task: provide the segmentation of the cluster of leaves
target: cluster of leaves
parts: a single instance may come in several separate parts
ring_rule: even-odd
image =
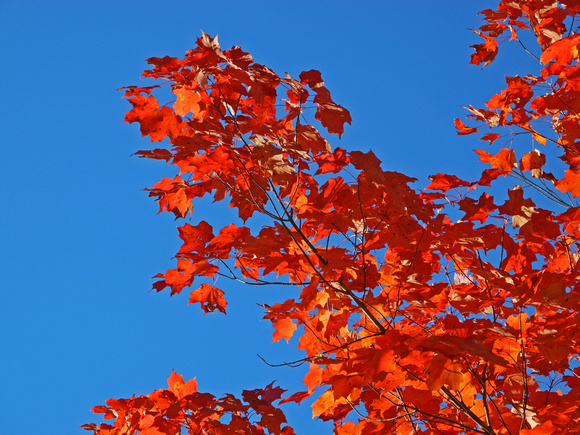
[[[109,399],[106,406],[93,407],[94,412],[103,413],[105,419],[115,419],[115,425],[104,424],[98,425],[93,423],[82,426],[87,430],[104,435],[129,434],[139,433],[152,435],[159,434],[181,434],[184,427],[190,434],[233,433],[269,434],[293,435],[295,431],[289,426],[280,427],[287,421],[282,411],[272,404],[286,391],[271,384],[263,389],[242,392],[243,401],[229,394],[219,399],[208,393],[200,393],[197,389],[197,383],[195,379],[184,382],[183,377],[173,372],[168,379],[168,389],[158,390],[148,395],[129,399]]]
[[[496,154],[478,150],[479,160],[492,165],[478,179],[469,181],[438,173],[422,191],[409,187],[415,180],[399,173],[383,171],[374,153],[333,149],[307,117],[310,113],[328,132],[340,136],[350,119],[348,111],[333,101],[318,71],[301,72],[299,79],[279,76],[237,47],[222,52],[217,40],[204,34],[184,58],[152,58],[144,76],[165,81],[177,99],[161,107],[152,92],[160,86],[126,88],[125,95],[133,107],[125,117],[153,141],[169,140],[170,147],[138,152],[141,157],[164,160],[180,168],[174,179],[164,179],[148,190],[161,209],[183,219],[192,213],[195,199],[208,195],[236,209],[243,224],[231,224],[216,231],[205,221],[178,227],[183,244],[177,255],[177,267],[157,276],[154,289],[175,294],[194,284],[189,298],[206,312],[226,311],[225,292],[214,284],[218,276],[253,284],[295,285],[296,297],[264,308],[273,326],[275,342],[299,334],[298,347],[306,356],[295,364],[309,363],[304,390],[290,395],[277,403],[298,402],[314,395],[313,416],[334,423],[335,434],[418,433],[542,434],[575,433],[580,427],[580,365],[580,300],[578,251],[580,212],[573,199],[580,196],[579,57],[580,37],[572,27],[580,8],[580,1],[503,0],[496,10],[482,11],[486,23],[475,32],[485,40],[476,46],[471,63],[487,65],[494,60],[500,44],[510,39],[521,42],[518,33],[533,31],[541,52],[537,59],[543,66],[538,76],[506,77],[507,88],[491,98],[484,109],[469,108],[470,117],[482,125],[469,127],[457,119],[458,134],[473,134],[486,125],[495,130],[480,138],[500,148]],[[229,395],[222,399],[196,392],[195,384],[185,383],[173,373],[169,389],[127,400],[111,400],[93,410],[115,423],[84,426],[100,434],[259,433],[293,433],[272,403],[283,393],[271,386],[243,394],[247,405]],[[484,190],[501,176],[509,175],[547,197],[558,210],[542,209],[516,184],[501,203]],[[548,158],[536,146],[560,149],[566,169],[560,178],[544,170]],[[517,159],[516,143],[528,147]]]

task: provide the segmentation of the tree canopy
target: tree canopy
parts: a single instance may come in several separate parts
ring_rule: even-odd
[[[154,149],[136,152],[139,157],[161,160],[178,167],[178,176],[163,179],[147,190],[164,212],[195,221],[178,227],[181,241],[176,267],[158,275],[153,289],[177,294],[189,287],[189,303],[199,304],[204,313],[227,312],[227,278],[253,285],[283,285],[295,288],[295,297],[263,308],[274,329],[273,341],[299,336],[298,348],[306,356],[289,364],[308,364],[303,391],[288,392],[273,383],[261,389],[244,391],[241,398],[198,392],[195,378],[186,382],[173,371],[168,380],[168,388],[128,399],[112,399],[92,409],[104,417],[105,423],[83,425],[98,434],[157,434],[294,433],[280,406],[314,396],[313,417],[333,422],[335,434],[418,433],[449,434],[539,434],[574,433],[580,426],[578,405],[580,316],[579,259],[580,134],[578,108],[580,100],[579,34],[576,23],[580,1],[501,1],[496,9],[480,11],[485,24],[473,31],[483,39],[473,47],[472,63],[484,67],[493,62],[502,43],[516,43],[537,61],[538,70],[506,78],[506,87],[491,97],[483,108],[468,107],[466,118],[454,120],[459,135],[478,135],[485,148],[475,152],[488,169],[468,180],[437,172],[423,189],[411,186],[417,180],[400,173],[384,171],[374,153],[329,146],[328,134],[340,137],[351,118],[349,111],[334,101],[318,70],[303,71],[298,78],[279,75],[237,47],[222,51],[217,38],[204,33],[182,59],[169,57],[147,59],[151,67],[142,74],[155,84],[123,88],[131,107],[124,121],[139,124],[142,135],[159,144]],[[237,210],[240,221],[216,230],[195,208],[196,201],[206,195]],[[508,175],[515,182],[506,193],[493,187]],[[173,98],[162,105],[156,96],[170,90]]]

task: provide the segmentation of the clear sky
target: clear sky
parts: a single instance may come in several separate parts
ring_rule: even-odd
[[[491,1],[206,1],[186,0],[149,1],[58,1],[0,0],[0,78],[2,84],[0,186],[1,211],[0,362],[1,403],[0,434],[81,434],[80,424],[96,421],[89,409],[112,397],[129,397],[164,387],[172,369],[188,378],[196,376],[200,390],[217,395],[264,387],[273,380],[290,391],[300,391],[305,368],[269,368],[256,357],[257,352],[273,364],[299,358],[295,341],[271,344],[272,327],[256,303],[272,303],[292,296],[286,290],[222,285],[229,300],[228,315],[202,313],[198,306],[187,306],[187,291],[177,297],[151,292],[152,276],[173,266],[172,258],[180,244],[171,214],[157,215],[157,206],[142,189],[175,172],[163,163],[129,156],[150,146],[134,125],[122,124],[124,114],[130,107],[116,88],[142,83],[139,77],[149,56],[183,56],[203,30],[212,36],[218,33],[222,48],[238,45],[275,71],[297,76],[301,70],[319,69],[335,101],[350,109],[353,120],[339,144],[346,149],[373,150],[385,168],[420,178],[417,187],[425,186],[427,175],[443,172],[474,179],[484,168],[471,149],[487,146],[473,137],[456,137],[453,119],[466,113],[460,106],[480,106],[504,85],[504,76],[525,70],[525,61],[516,60],[510,48],[500,53],[496,62],[484,70],[469,64],[470,45],[481,42],[469,29],[481,25],[476,11],[496,5]],[[309,405],[283,407],[297,433],[315,433],[327,425],[312,420]],[[227,224],[229,216],[206,205],[195,208],[192,224],[203,219],[218,226]]]

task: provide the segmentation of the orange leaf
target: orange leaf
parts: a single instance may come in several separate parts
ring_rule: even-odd
[[[339,398],[343,397],[351,399],[356,399],[360,392],[361,387],[366,383],[363,376],[356,375],[354,376],[339,376],[334,377],[331,379],[334,397]]]
[[[452,364],[446,368],[446,378],[445,383],[453,390],[460,391],[464,385],[471,381],[471,376],[467,373],[463,373],[464,368],[462,364],[456,363]]]
[[[199,302],[203,311],[206,313],[215,311],[215,309],[225,314],[227,302],[223,296],[225,292],[211,285],[205,284],[201,284],[200,288],[193,291],[190,294],[189,304]]]
[[[432,180],[430,184],[425,187],[425,190],[438,190],[444,193],[454,188],[462,187],[466,187],[471,185],[471,183],[460,179],[453,175],[449,175],[441,173],[427,177]]]
[[[482,150],[474,150],[480,156],[480,160],[485,163],[489,163],[492,165],[492,169],[500,169],[502,174],[505,175],[511,173],[514,167],[517,167],[516,162],[515,154],[513,150],[505,148],[502,148],[499,153],[495,155],[495,156],[489,153]]]
[[[181,118],[178,117],[170,107],[159,107],[157,99],[152,96],[146,97],[142,95],[137,95],[127,100],[133,105],[133,109],[125,114],[125,122],[131,123],[135,122],[139,122],[141,132],[143,136],[149,135],[152,141],[161,141],[167,137],[172,139],[178,136],[181,131]]]
[[[493,202],[493,198],[484,192],[476,202],[473,198],[467,197],[460,201],[460,209],[467,214],[461,220],[473,221],[478,220],[483,223],[487,218],[490,213],[497,209]]]
[[[324,371],[319,365],[311,363],[309,372],[305,376],[303,382],[308,388],[308,393],[312,393],[321,383],[321,376]]]
[[[555,187],[559,190],[564,193],[570,193],[574,197],[580,196],[580,173],[575,170],[569,169],[565,171],[565,177],[562,179],[555,182]]]
[[[280,401],[279,405],[290,402],[294,402],[298,404],[300,404],[302,401],[311,396],[311,393],[310,393],[306,391],[302,391],[304,392],[299,392],[295,393],[288,397]]]
[[[527,313],[521,313],[516,315],[512,315],[506,319],[506,325],[516,331],[520,331],[524,334],[530,326],[528,322],[528,317],[529,317]]]
[[[190,197],[188,198],[184,188],[187,186],[182,178],[177,174],[174,179],[164,178],[149,189],[149,196],[158,196],[159,212],[166,211],[172,212],[178,217],[186,217],[188,210],[190,213],[193,207]]]
[[[523,156],[519,163],[519,169],[522,171],[530,171],[532,176],[532,177],[539,178],[543,172],[542,166],[546,164],[546,159],[545,155],[541,153],[537,150],[533,150]]]
[[[326,153],[320,154],[316,156],[316,160],[319,166],[316,174],[324,174],[330,172],[337,173],[345,166],[350,162],[350,158],[345,150],[341,148],[337,148],[331,153]]]
[[[192,113],[194,119],[200,119],[205,115],[206,109],[206,104],[202,102],[201,96],[198,92],[181,88],[173,89],[173,93],[177,96],[177,100],[173,105],[176,114],[183,116],[187,115],[188,113]]]
[[[497,54],[498,50],[498,43],[492,37],[485,34],[478,30],[474,32],[480,36],[485,39],[485,44],[479,44],[470,46],[475,49],[475,53],[471,55],[470,63],[478,65],[484,63],[483,69],[494,60]]]
[[[168,269],[165,275],[161,274],[156,275],[155,277],[162,277],[165,279],[157,282],[152,286],[159,292],[167,286],[171,286],[171,295],[180,293],[183,288],[191,285],[193,281],[195,274],[199,271],[198,267],[200,263],[193,264],[192,262],[187,259],[178,258],[177,263],[177,269]]]
[[[499,134],[495,133],[487,133],[478,140],[487,141],[488,141],[490,145],[495,141],[501,137]]]
[[[173,392],[177,397],[177,398],[181,399],[184,397],[197,392],[197,383],[196,378],[191,379],[186,382],[183,381],[183,377],[175,373],[173,370],[168,380],[169,391]]]
[[[478,128],[474,128],[468,127],[458,118],[454,121],[455,127],[458,131],[458,135],[465,135],[478,132]]]
[[[450,360],[442,355],[436,355],[431,361],[427,368],[427,372],[429,375],[425,381],[430,391],[438,391],[445,383],[445,369],[451,362]]]
[[[327,411],[335,405],[335,402],[333,392],[329,390],[324,393],[312,404],[313,418],[318,417]]]
[[[558,433],[558,427],[553,424],[551,420],[548,420],[537,426],[532,429],[521,429],[519,432],[520,435],[550,435]]]
[[[289,340],[297,329],[297,327],[293,320],[289,318],[284,318],[273,322],[273,325],[276,330],[273,335],[273,341],[275,342],[280,341],[283,337],[288,343]]]
[[[578,46],[580,43],[580,35],[574,37],[570,36],[561,39],[551,44],[542,54],[540,59],[542,63],[546,64],[553,61],[563,67],[571,62],[573,58],[578,58]]]

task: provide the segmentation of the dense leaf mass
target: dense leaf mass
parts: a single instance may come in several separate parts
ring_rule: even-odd
[[[476,32],[482,39],[470,61],[486,66],[496,58],[503,42],[520,40],[520,34],[534,34],[538,47],[524,47],[524,56],[537,50],[538,72],[506,78],[506,87],[479,109],[468,107],[467,121],[455,120],[459,135],[478,134],[494,149],[476,151],[480,161],[491,166],[469,181],[439,172],[422,191],[409,186],[415,179],[393,172],[384,172],[374,152],[332,150],[324,134],[341,134],[351,119],[348,111],[333,100],[318,71],[303,71],[297,79],[279,76],[236,46],[223,52],[216,39],[203,34],[184,58],[151,58],[144,76],[160,80],[164,85],[124,88],[131,107],[124,120],[139,123],[142,134],[157,142],[168,139],[168,144],[136,155],[165,161],[179,168],[179,176],[162,180],[148,190],[162,211],[172,212],[176,218],[196,217],[195,200],[208,195],[236,209],[241,221],[217,230],[204,221],[178,227],[183,244],[177,255],[177,267],[157,276],[154,288],[178,293],[191,286],[189,303],[199,303],[205,312],[226,311],[226,292],[214,285],[217,276],[255,283],[282,282],[296,287],[295,297],[264,308],[276,341],[298,335],[298,346],[310,368],[304,380],[305,389],[283,398],[279,386],[244,392],[241,400],[229,395],[219,398],[197,391],[195,381],[184,382],[175,372],[169,379],[169,388],[131,399],[110,400],[93,410],[110,422],[83,426],[99,434],[160,434],[293,433],[278,405],[314,396],[313,416],[333,423],[335,434],[560,434],[580,432],[580,340],[579,238],[580,210],[575,200],[580,194],[580,87],[578,1],[510,0],[481,12],[485,22]],[[485,192],[496,179],[510,176],[519,181],[505,195]],[[170,87],[176,101],[161,106],[154,94],[159,86]],[[560,176],[547,172],[561,167],[566,165]],[[559,153],[559,166],[551,161]],[[539,207],[546,202],[553,210]]]

